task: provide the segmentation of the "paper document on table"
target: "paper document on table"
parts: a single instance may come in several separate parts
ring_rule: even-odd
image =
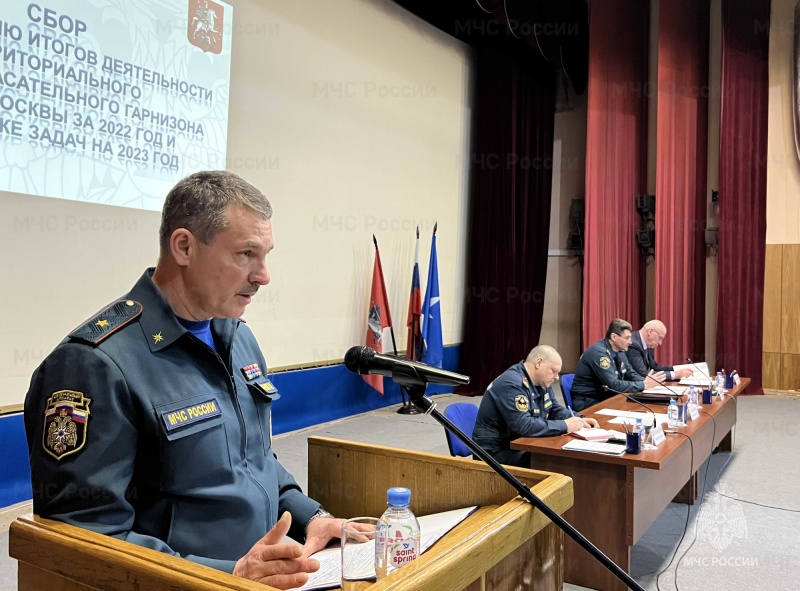
[[[621,439],[625,439],[625,434],[618,431],[602,429],[603,428],[584,428],[571,433],[569,434],[582,440],[593,441],[606,441],[613,438]]]
[[[420,524],[420,553],[424,552],[442,537],[477,509],[477,505],[466,508],[453,510],[425,516],[417,517]],[[316,573],[311,573],[305,585],[293,589],[300,590],[313,590],[337,588],[341,585],[341,548],[337,545],[322,550],[310,556],[320,562],[320,568]],[[358,552],[348,556],[348,559],[357,563],[356,574],[357,580],[375,580],[375,572],[374,568],[375,550],[374,540],[360,546]]]
[[[612,409],[605,408],[597,411],[595,414],[597,414],[618,417],[626,417],[635,419],[640,418],[644,419],[652,416],[653,412],[632,411]]]
[[[678,382],[682,385],[690,386],[691,385],[706,387],[706,388],[710,386],[713,382],[713,381],[706,377],[691,377],[687,378],[683,378]]]
[[[674,366],[674,371],[679,371],[687,369],[693,372],[691,377],[686,378],[682,378],[679,383],[685,385],[697,385],[708,386],[713,380],[706,362],[702,362],[694,364],[683,364]]]
[[[676,396],[683,396],[686,392],[687,388],[681,387],[675,387],[655,386],[655,387],[646,389],[642,392],[645,394],[661,394],[675,397]]]
[[[656,424],[660,424],[668,422],[668,418],[667,414],[657,413],[646,414],[647,419],[642,419],[642,423],[646,426],[653,424],[653,417],[655,417]],[[608,421],[612,424],[623,424],[634,425],[637,423],[637,419],[628,417],[616,417]]]
[[[579,451],[612,455],[621,455],[625,453],[625,446],[617,444],[597,442],[598,441],[586,441],[576,439],[562,446],[562,450]]]
[[[698,362],[700,363],[689,364],[685,364],[675,365],[673,368],[674,371],[680,371],[686,369],[691,370],[696,377],[700,377],[702,375],[706,376],[710,375],[708,366],[707,362]]]

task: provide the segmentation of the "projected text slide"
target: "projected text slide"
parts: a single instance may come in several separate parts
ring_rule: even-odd
[[[197,170],[225,168],[230,77],[232,6],[213,0],[50,0],[46,3],[23,0],[4,0],[0,16],[0,190],[159,211],[167,193],[177,180]]]

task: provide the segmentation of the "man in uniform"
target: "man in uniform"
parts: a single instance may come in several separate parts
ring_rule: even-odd
[[[576,416],[557,402],[551,386],[558,378],[562,363],[561,357],[554,348],[546,345],[539,345],[530,352],[526,359],[510,367],[490,384],[481,402],[473,432],[473,439],[500,463],[530,468],[530,453],[510,449],[511,440],[521,437],[537,437],[559,435],[573,432],[585,427],[597,427],[598,423],[593,419]]]
[[[611,397],[618,393],[636,393],[654,387],[665,379],[663,372],[648,372],[641,376],[630,364],[626,355],[631,342],[631,326],[627,321],[620,319],[613,319],[609,326],[605,338],[590,346],[582,355],[577,365],[571,393],[574,411],[582,410],[600,401]]]
[[[35,371],[25,403],[25,419],[31,465],[35,513],[181,557],[283,589],[303,584],[320,563],[307,557],[338,535],[342,524],[305,495],[271,450],[271,397],[276,391],[266,378],[266,362],[251,331],[240,318],[258,289],[270,281],[265,258],[273,246],[270,203],[259,190],[230,172],[216,171],[196,173],[180,181],[167,196],[162,213],[159,260],[155,269],[147,269],[130,291],[69,334]],[[305,546],[280,542],[287,533]]]
[[[654,357],[654,349],[660,345],[665,337],[667,332],[666,326],[659,320],[650,320],[638,331],[633,333],[629,349],[626,354],[631,365],[639,375],[646,375],[651,371],[664,372],[667,381],[676,381],[693,375],[692,370],[686,368],[675,371],[673,366],[664,366],[657,363]]]

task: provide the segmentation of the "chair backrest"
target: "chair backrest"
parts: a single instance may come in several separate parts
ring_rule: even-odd
[[[445,408],[444,415],[462,431],[471,437],[476,420],[478,410],[478,406],[472,403],[466,402],[452,404]],[[451,456],[471,457],[472,453],[460,440],[448,432],[446,432],[448,446]]]
[[[572,406],[571,390],[575,375],[576,374],[565,374],[560,377],[561,388],[565,403],[567,407],[571,408]]]

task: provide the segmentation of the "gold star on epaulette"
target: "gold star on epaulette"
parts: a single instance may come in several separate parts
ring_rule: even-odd
[[[159,333],[153,335],[154,343],[156,343],[156,344],[163,340],[163,336],[162,336],[161,332],[157,332]]]
[[[104,320],[100,320],[95,323],[97,327],[103,328],[107,327],[109,324],[108,320],[102,319]]]

